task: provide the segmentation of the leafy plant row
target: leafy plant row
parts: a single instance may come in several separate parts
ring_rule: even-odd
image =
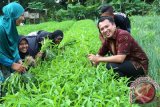
[[[48,60],[42,62],[36,67],[31,69],[26,73],[21,75],[16,73],[12,75],[9,79],[8,78],[4,84],[3,90],[6,90],[6,96],[2,98],[3,102],[2,105],[5,107],[28,107],[26,106],[33,107],[51,107],[55,106],[58,107],[62,106],[67,107],[77,107],[84,106],[89,107],[96,106],[94,107],[101,106],[99,107],[106,106],[122,107],[126,106],[130,107],[129,98],[129,88],[126,84],[128,79],[126,78],[115,79],[115,75],[112,70],[109,71],[105,69],[105,64],[101,64],[96,68],[91,66],[91,64],[86,57],[88,53],[96,53],[100,45],[98,38],[98,31],[95,22],[91,20],[83,20],[79,21],[67,21],[59,23],[54,22],[54,23],[50,22],[42,24],[30,26],[23,26],[19,28],[20,32],[25,34],[26,33],[24,29],[28,29],[27,33],[33,29],[38,30],[44,27],[44,29],[49,31],[52,29],[63,29],[65,33],[64,40],[60,45],[57,51],[56,56]],[[55,26],[51,25],[55,23]],[[68,43],[70,45],[64,45]],[[137,104],[132,106],[138,106]]]

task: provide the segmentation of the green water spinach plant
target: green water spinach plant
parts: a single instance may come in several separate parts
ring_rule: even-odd
[[[121,78],[117,80],[114,77],[116,76],[111,69],[106,71],[105,64],[101,64],[96,67],[91,66],[91,64],[87,58],[86,55],[91,52],[96,53],[101,44],[98,38],[98,30],[94,21],[90,20],[81,20],[76,22],[75,22],[70,26],[64,25],[65,33],[64,39],[58,48],[58,53],[55,57],[48,60],[41,61],[35,68],[30,68],[29,72],[33,74],[37,82],[34,82],[31,78],[31,82],[27,83],[27,86],[25,86],[24,82],[20,81],[20,84],[24,84],[24,87],[20,88],[17,87],[18,91],[14,93],[9,93],[3,98],[5,99],[3,103],[7,107],[11,105],[16,106],[14,107],[21,106],[28,106],[33,107],[31,106],[44,107],[58,107],[62,106],[75,107],[91,107],[89,106],[101,107],[105,106],[110,107],[118,107],[131,106],[129,102],[129,87],[126,86],[127,82],[127,78]],[[72,40],[76,40],[72,44],[65,47],[65,50],[61,51],[60,47],[63,47],[63,45]],[[13,98],[16,98],[15,95],[18,95],[18,100],[15,105]],[[53,25],[48,25],[48,28],[51,29]],[[62,25],[67,23],[60,22]],[[22,103],[25,98],[25,103]],[[7,89],[11,92],[10,88]],[[25,95],[24,99],[23,98],[24,94]],[[8,83],[11,85],[11,82]],[[27,102],[31,102],[27,104]],[[132,106],[135,107],[135,105]],[[56,24],[55,27],[56,29]],[[58,29],[59,25],[57,28]]]

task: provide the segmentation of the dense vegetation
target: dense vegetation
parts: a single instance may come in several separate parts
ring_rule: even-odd
[[[100,42],[98,38],[98,31],[96,27],[96,22],[89,20],[83,20],[77,21],[69,20],[71,21],[55,22],[49,22],[43,23],[36,25],[26,25],[18,27],[19,33],[24,35],[34,31],[43,29],[44,30],[51,31],[59,29],[63,30],[65,34],[63,42],[61,43],[56,52],[54,50],[56,56],[49,59],[38,64],[37,68],[32,68],[25,74],[20,75],[16,73],[6,80],[4,90],[6,90],[6,95],[3,99],[1,106],[6,107],[54,107],[52,106],[61,107],[59,106],[66,107],[82,107],[80,106],[89,107],[93,106],[98,107],[106,106],[104,107],[130,107],[129,98],[129,87],[127,87],[127,78],[121,78],[117,80],[114,79],[115,74],[113,74],[112,70],[108,71],[105,68],[105,64],[101,64],[96,68],[91,66],[91,64],[86,57],[88,53],[97,53],[98,49],[100,46]],[[160,17],[147,17],[135,16],[131,17],[132,27],[132,35],[139,43],[143,48],[147,54],[150,60],[149,74],[156,82],[160,83],[159,74],[160,76],[160,55],[159,57],[160,49],[159,27],[160,21],[159,23]],[[151,104],[144,105],[150,107],[155,107],[160,105],[160,102],[156,101]],[[135,104],[131,107],[138,107],[141,105],[135,105]],[[160,96],[158,93],[157,95],[159,98]]]
[[[123,12],[130,16],[133,15],[149,15],[160,14],[160,1],[158,0],[24,0],[2,0],[2,2],[0,2],[0,12],[1,10],[1,8],[10,1],[17,1],[25,8],[34,8],[38,9],[35,11],[42,13],[43,8],[48,10],[47,15],[43,16],[41,16],[41,21],[55,20],[58,21],[74,19],[78,20],[83,19],[97,19],[95,18],[99,17],[99,8],[103,5],[109,4],[113,6],[115,9],[115,11],[122,12]]]

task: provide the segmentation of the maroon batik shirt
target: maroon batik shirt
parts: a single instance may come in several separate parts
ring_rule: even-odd
[[[134,66],[136,70],[137,69],[139,68],[142,67],[145,73],[146,74],[147,74],[148,66],[148,60],[147,56],[140,46],[138,44],[133,38],[127,31],[121,29],[117,29],[113,37],[105,40],[105,41],[102,46],[99,50],[99,55],[104,56],[109,52],[113,55],[126,55],[125,61],[126,60],[130,60]]]

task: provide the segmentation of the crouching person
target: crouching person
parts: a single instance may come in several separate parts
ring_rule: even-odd
[[[93,64],[97,65],[98,63],[103,62],[107,63],[106,68],[109,69],[113,68],[114,72],[118,73],[120,77],[126,76],[131,78],[131,80],[133,80],[138,76],[146,75],[147,74],[148,66],[148,59],[146,54],[130,34],[130,33],[126,31],[121,29],[117,29],[113,18],[108,16],[109,17],[101,17],[99,20],[98,25],[97,25],[100,32],[105,39],[105,41],[99,51],[98,55],[90,54],[88,56],[89,60],[93,62]],[[111,56],[105,56],[105,55],[110,52],[113,55]]]
[[[27,56],[30,56],[34,58],[34,59],[38,57],[40,58],[44,58],[45,56],[45,55],[42,51],[41,53],[42,42],[43,42],[45,38],[47,38],[52,41],[52,45],[54,46],[55,45],[59,45],[63,38],[63,32],[61,30],[57,30],[55,31],[50,33],[50,32],[43,31],[33,32],[32,32],[26,36],[20,36],[19,47],[19,53],[22,59],[23,59]]]

